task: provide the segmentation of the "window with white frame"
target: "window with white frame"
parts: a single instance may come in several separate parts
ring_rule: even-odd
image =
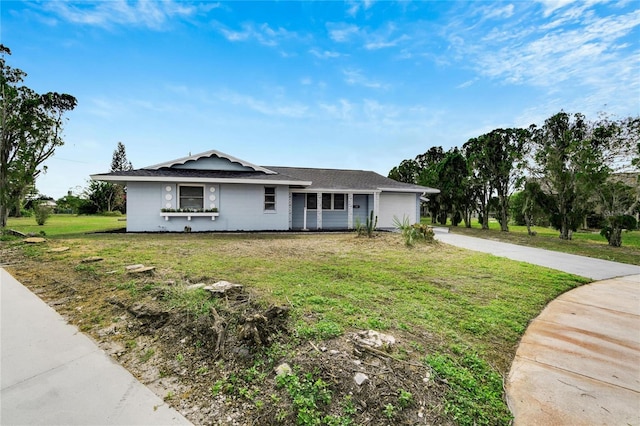
[[[313,193],[309,193],[306,197],[306,208],[309,210],[316,210],[317,208],[317,194]]]
[[[322,210],[345,210],[345,194],[323,193],[321,199],[321,204]],[[317,201],[316,194],[307,194],[307,209],[317,209]]]
[[[204,207],[204,186],[196,186],[180,185],[178,189],[179,193],[179,209],[187,209],[202,210]]]
[[[267,211],[275,211],[276,209],[276,191],[275,187],[264,187],[264,210]]]

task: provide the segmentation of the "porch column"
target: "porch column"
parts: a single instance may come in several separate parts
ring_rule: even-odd
[[[288,227],[290,231],[292,229],[293,221],[293,194],[290,190],[288,196],[288,220],[289,222]]]
[[[323,210],[322,209],[322,193],[317,193],[317,228],[318,230],[322,229],[322,214]]]
[[[348,221],[347,226],[348,224],[348,229],[353,229],[353,193],[348,193],[347,196],[347,205],[348,217]]]
[[[378,217],[379,215],[380,196],[380,192],[376,192],[372,195],[374,195],[373,200],[373,206],[374,218]]]

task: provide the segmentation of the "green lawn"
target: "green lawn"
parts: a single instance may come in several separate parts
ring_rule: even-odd
[[[66,236],[74,234],[83,234],[89,232],[100,232],[126,228],[126,216],[119,216],[81,215],[83,216],[60,214],[56,214],[49,217],[45,224],[41,226],[38,225],[34,217],[9,218],[7,224],[7,229],[12,229],[27,234],[39,234],[44,232],[47,237]]]
[[[15,240],[1,243],[13,247],[23,247],[24,254],[45,264],[49,275],[56,269],[83,282],[94,292],[98,289],[126,288],[130,298],[143,298],[148,290],[166,288],[166,301],[175,309],[193,309],[194,303],[166,283],[214,282],[220,280],[242,283],[264,303],[293,306],[291,327],[301,347],[309,340],[316,342],[342,336],[353,330],[374,329],[398,336],[400,341],[398,356],[429,364],[438,376],[448,383],[449,392],[442,403],[451,419],[460,424],[509,424],[510,415],[504,401],[503,380],[507,375],[520,338],[531,320],[537,316],[547,303],[565,291],[585,283],[585,279],[544,268],[440,244],[405,246],[400,235],[384,233],[375,238],[357,237],[354,233],[300,234],[81,234],[86,232],[122,227],[117,218],[97,217],[53,216],[45,226],[37,227],[33,218],[11,219],[8,227],[25,232],[44,230],[50,239],[45,246],[22,246]],[[137,263],[155,266],[157,272],[153,280],[133,279],[124,272],[124,266]],[[102,256],[105,260],[97,264],[79,264],[87,256]],[[83,315],[101,319],[105,314],[84,306]],[[59,254],[48,252],[49,247],[70,246],[70,251]],[[82,284],[75,283],[75,287],[81,295]]]
[[[475,237],[495,240],[573,254],[631,264],[640,265],[640,231],[623,232],[623,242],[622,247],[610,247],[605,239],[596,231],[581,231],[573,233],[573,238],[569,241],[560,240],[558,231],[552,228],[538,227],[531,228],[538,234],[534,236],[528,236],[526,226],[509,225],[509,232],[501,232],[498,222],[494,220],[489,221],[490,230],[482,230],[480,224],[474,219],[471,228],[465,228],[463,223],[456,227],[448,225],[451,232],[463,234]],[[423,218],[422,222],[431,225],[431,220]]]

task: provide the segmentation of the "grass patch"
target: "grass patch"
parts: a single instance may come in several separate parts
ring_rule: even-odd
[[[118,220],[126,217],[114,217],[95,215],[84,216],[61,214],[56,214],[50,216],[44,225],[38,225],[33,217],[8,218],[6,229],[12,229],[27,234],[39,234],[43,231],[47,237],[69,236],[77,234],[82,234],[90,232],[101,232],[121,229],[126,227],[126,222]]]
[[[397,336],[404,336],[404,346],[432,366],[435,372],[449,383],[450,391],[445,404],[448,414],[461,424],[508,424],[510,415],[503,399],[502,379],[508,372],[520,338],[529,323],[549,301],[566,291],[588,281],[582,278],[544,268],[435,243],[407,248],[400,235],[383,233],[375,238],[359,238],[354,234],[126,234],[80,234],[75,230],[56,234],[56,243],[72,246],[72,250],[61,256],[42,250],[29,252],[50,270],[58,269],[64,274],[75,273],[95,292],[115,289],[133,299],[146,297],[147,290],[162,286],[163,294],[158,300],[172,310],[183,311],[195,316],[207,314],[215,304],[204,290],[189,290],[182,284],[223,280],[242,284],[265,304],[288,305],[292,307],[293,327],[301,340],[331,339],[351,331],[373,328]],[[297,421],[302,424],[323,418],[311,402],[321,407],[330,396],[324,383],[318,382],[318,377],[300,373],[280,383],[295,403]],[[210,394],[233,393],[262,406],[271,396],[256,393],[266,370],[261,367],[246,377],[231,376],[211,382]],[[390,407],[379,407],[391,421],[414,402],[411,393],[400,388]],[[152,283],[148,278],[123,277],[125,265],[138,262],[157,267]],[[105,256],[104,262],[78,267],[79,260],[89,255]],[[141,349],[138,357],[146,363],[155,353],[150,349]],[[336,396],[336,404],[344,404],[344,414],[354,410],[347,400]],[[9,268],[18,277],[32,272]],[[338,419],[324,417],[323,422],[338,424]],[[76,223],[77,217],[66,217],[69,222]],[[74,228],[59,224],[58,230]],[[0,243],[31,250],[22,245]],[[96,321],[105,315],[95,313]],[[272,356],[274,362],[283,355]]]

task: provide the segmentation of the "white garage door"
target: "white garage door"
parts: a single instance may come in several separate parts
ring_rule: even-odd
[[[401,222],[405,216],[407,217],[411,225],[419,221],[416,217],[417,207],[417,196],[413,193],[380,193],[380,202],[378,222],[378,227],[383,228],[394,228],[394,217],[397,217]]]

